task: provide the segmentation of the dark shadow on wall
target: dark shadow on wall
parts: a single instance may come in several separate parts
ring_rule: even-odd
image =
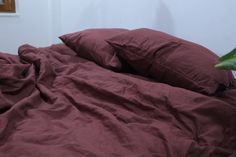
[[[154,24],[154,28],[155,28],[161,31],[174,35],[175,33],[174,21],[171,13],[167,5],[163,0],[159,0],[159,3],[156,15],[156,22]]]

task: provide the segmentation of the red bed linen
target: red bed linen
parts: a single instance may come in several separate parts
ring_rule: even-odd
[[[0,156],[7,157],[94,157],[211,157],[225,157],[236,151],[236,90],[232,89],[220,94],[216,97],[209,97],[198,93],[137,77],[115,72],[102,68],[94,63],[78,57],[73,51],[62,45],[45,48],[35,48],[29,45],[25,45],[19,48],[19,56],[13,56],[1,53],[0,60]]]

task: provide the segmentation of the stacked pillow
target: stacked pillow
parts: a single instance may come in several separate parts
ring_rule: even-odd
[[[125,29],[119,29],[113,28],[115,29],[89,29],[82,31],[63,35],[60,38],[65,44],[76,52],[80,56],[89,60],[93,61],[99,65],[104,66],[102,67],[117,71],[121,70],[122,66],[121,62],[120,61],[116,55],[115,51],[105,40],[110,38],[120,33],[128,31]]]
[[[106,68],[118,71],[121,70],[123,61],[128,64],[139,74],[143,76],[154,78],[156,81],[169,84],[178,87],[180,87],[197,92],[210,95],[214,94],[218,91],[228,88],[233,84],[234,79],[231,71],[221,70],[214,69],[214,65],[218,62],[218,56],[206,48],[197,44],[175,37],[165,33],[149,29],[143,28],[129,31],[122,29],[99,29],[87,30],[75,33],[65,35],[60,37],[64,43],[76,51],[82,57],[92,60]]]

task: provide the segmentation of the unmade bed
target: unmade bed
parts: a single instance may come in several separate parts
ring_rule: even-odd
[[[0,53],[0,157],[7,157],[129,157],[226,157],[236,151],[236,96],[235,81],[230,71],[214,69],[208,73],[203,70],[196,72],[206,77],[207,81],[203,80],[201,76],[190,73],[198,69],[208,69],[198,65],[204,65],[204,59],[210,59],[208,63],[212,63],[211,57],[218,58],[212,54],[198,62],[199,57],[192,60],[184,61],[187,57],[182,56],[182,63],[179,59],[178,64],[174,65],[173,57],[179,58],[175,54],[190,51],[193,56],[198,49],[207,49],[193,43],[182,40],[154,30],[140,29],[131,31],[120,29],[94,29],[65,35],[61,37],[64,43],[42,48],[37,48],[30,45],[22,45],[19,49],[18,55],[12,55],[5,53]],[[171,70],[184,67],[184,74],[177,72],[169,74]],[[110,53],[103,57],[101,50],[116,52],[115,54]],[[187,80],[182,78],[185,73],[190,75]],[[213,78],[207,78],[207,74],[216,74]],[[87,41],[82,41],[84,37],[88,37]],[[195,82],[189,80],[194,76]],[[167,71],[165,64],[170,66]],[[193,65],[188,67],[188,61]],[[188,45],[193,49],[186,49]],[[133,33],[138,36],[133,37]],[[120,53],[117,58],[116,53]],[[164,59],[159,59],[165,55]],[[157,62],[157,57],[161,63]]]

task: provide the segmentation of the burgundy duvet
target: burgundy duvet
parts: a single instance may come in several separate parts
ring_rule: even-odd
[[[19,56],[0,54],[0,157],[226,157],[236,151],[236,89],[230,89],[213,98],[191,91],[155,82],[136,76],[122,73],[118,73],[102,68],[94,63],[78,57],[73,51],[62,45],[53,46],[46,48],[36,48],[26,45],[19,48]]]

